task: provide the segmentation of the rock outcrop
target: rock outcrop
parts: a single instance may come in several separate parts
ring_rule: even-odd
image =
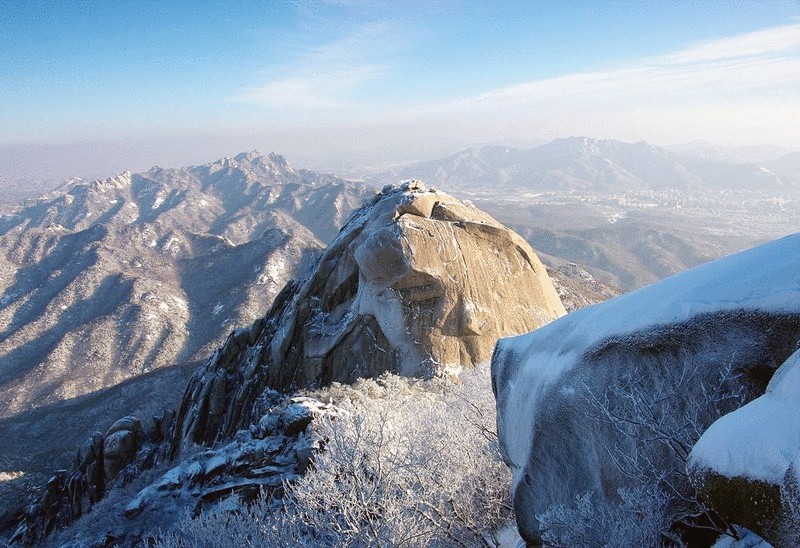
[[[702,432],[721,416],[763,394],[777,367],[799,348],[800,333],[800,233],[702,266],[634,292],[575,312],[528,335],[499,341],[491,364],[498,411],[498,434],[503,452],[512,470],[514,503],[520,535],[530,544],[539,544],[546,532],[539,517],[555,507],[575,507],[579,496],[590,495],[592,504],[610,506],[620,503],[620,490],[649,486],[690,497],[695,495],[685,478],[687,455]],[[781,421],[784,417],[770,416],[769,421]],[[789,413],[798,414],[796,402]],[[673,497],[672,508],[682,502]],[[670,481],[668,490],[659,480]],[[596,538],[600,545],[609,539]]]
[[[497,338],[532,330],[566,313],[542,264],[525,241],[481,211],[443,193],[425,189],[420,182],[408,182],[398,187],[386,187],[372,202],[356,212],[322,256],[312,274],[300,283],[289,283],[277,297],[269,314],[246,329],[236,331],[189,384],[179,413],[174,452],[184,443],[210,443],[229,436],[250,424],[254,399],[268,386],[277,389],[302,388],[377,376],[384,372],[425,377],[457,373],[461,368],[488,361]]]
[[[312,398],[300,396],[291,397],[268,390],[259,399],[257,407],[264,415],[247,430],[239,432],[235,439],[219,447],[203,451],[179,462],[130,500],[123,511],[128,529],[148,529],[154,531],[153,523],[168,523],[181,517],[187,508],[196,514],[230,495],[236,495],[242,502],[251,502],[260,495],[282,496],[284,485],[306,471],[315,452],[319,450],[323,441],[311,422],[324,415],[336,416],[335,407]]]
[[[283,483],[304,472],[321,443],[309,425],[319,414],[336,414],[330,406],[306,397],[287,396],[293,389],[314,387],[392,372],[408,376],[450,375],[489,359],[497,337],[531,330],[565,313],[546,271],[526,242],[482,212],[443,193],[425,189],[420,182],[385,188],[372,202],[356,212],[324,254],[306,280],[288,283],[276,298],[269,313],[248,328],[235,330],[188,384],[178,413],[156,421],[147,435],[135,417],[120,418],[104,435],[96,434],[80,454],[75,469],[55,475],[41,504],[31,508],[14,541],[34,542],[86,512],[113,485],[127,485],[137,473],[162,463],[166,455],[183,459],[119,508],[126,520],[107,535],[108,541],[125,545],[162,525],[167,526],[188,508],[198,511],[232,494],[246,500],[261,493],[280,494]],[[181,453],[181,448],[198,443],[213,448],[201,452]],[[88,501],[71,507],[69,500]]]
[[[764,395],[714,422],[700,438],[690,454],[688,469],[692,480],[701,496],[718,512],[732,522],[740,524],[757,533],[775,546],[800,546],[800,351],[793,354],[775,373]]]
[[[291,396],[268,390],[257,399],[256,411],[261,417],[249,429],[238,432],[236,438],[214,448],[196,452],[173,464],[164,459],[169,446],[165,433],[173,423],[174,413],[155,418],[152,428],[145,432],[136,418],[122,418],[104,435],[96,433],[79,453],[74,469],[58,471],[48,483],[40,501],[30,506],[12,541],[11,545],[36,546],[44,544],[76,546],[146,546],[160,530],[166,530],[190,511],[194,516],[234,495],[245,504],[261,496],[282,497],[285,482],[293,480],[306,471],[323,442],[313,421],[322,416],[337,417],[337,407],[306,396]],[[104,440],[113,440],[118,432],[136,432],[136,452],[114,478],[104,476]],[[89,511],[94,523],[81,522],[71,530],[63,528]],[[107,487],[117,488],[113,502],[105,501],[105,506],[96,506],[107,492]],[[127,442],[111,442],[111,446],[125,446]],[[150,480],[140,473],[150,470]]]
[[[133,461],[137,451],[142,430],[141,423],[136,417],[128,416],[114,422],[105,434],[103,444],[103,457],[104,477],[108,480],[113,480],[122,469]]]
[[[105,495],[108,487],[126,485],[139,471],[153,467],[164,460],[169,446],[165,442],[174,424],[175,412],[166,412],[159,417],[154,417],[150,429],[144,430],[139,419],[130,416],[119,419],[103,434],[96,431],[78,451],[71,469],[57,471],[49,480],[41,497],[27,508],[20,524],[10,542],[25,546],[41,545],[45,538],[59,528],[72,522],[92,509]]]
[[[602,283],[597,280],[588,272],[575,263],[567,263],[562,265],[553,267],[548,265],[548,273],[559,296],[566,310],[572,312],[578,309],[605,301],[620,294],[621,290]]]

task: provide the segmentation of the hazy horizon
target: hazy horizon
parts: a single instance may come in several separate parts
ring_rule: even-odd
[[[491,6],[467,0],[391,3],[378,0],[307,2],[297,0],[268,3],[154,3],[55,5],[34,2],[8,6],[0,25],[0,181],[57,180],[72,176],[104,176],[126,170],[140,171],[155,165],[174,167],[203,163],[251,149],[284,154],[294,166],[332,171],[445,156],[470,146],[493,143],[526,148],[561,137],[580,136],[669,146],[700,141],[724,147],[765,145],[787,149],[800,145],[800,5],[795,0],[731,4],[712,0],[687,3],[589,2],[509,2]]]

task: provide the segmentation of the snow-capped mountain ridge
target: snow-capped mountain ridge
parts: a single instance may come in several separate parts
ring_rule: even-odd
[[[34,202],[20,206],[11,214],[0,217],[0,358],[3,372],[4,415],[57,398],[73,396],[116,383],[133,374],[197,356],[220,342],[230,324],[247,323],[263,312],[286,281],[310,264],[314,253],[335,234],[344,218],[372,192],[362,185],[294,169],[280,155],[251,152],[201,166],[177,169],[154,168],[144,173],[125,172],[103,180],[76,180]],[[201,312],[223,302],[224,311],[213,317]],[[88,371],[76,355],[94,355]],[[87,314],[66,316],[80,302]],[[60,382],[41,384],[58,370]],[[91,308],[102,302],[109,304],[95,315]],[[50,333],[48,342],[38,340],[41,335]]]
[[[187,508],[213,505],[223,496],[268,490],[294,479],[308,469],[313,453],[322,447],[321,441],[303,433],[318,410],[336,410],[304,397],[278,411],[276,403],[287,398],[278,393],[383,378],[387,372],[414,378],[448,377],[487,363],[498,336],[525,332],[566,313],[542,263],[524,240],[480,210],[439,191],[428,190],[419,180],[387,186],[354,214],[305,277],[286,283],[267,314],[247,327],[235,329],[188,382],[177,412],[165,412],[146,433],[140,420],[126,416],[85,444],[75,468],[59,473],[47,492],[71,500],[88,500],[87,507],[93,507],[95,494],[136,474],[167,458],[178,461],[157,481],[141,477],[139,494],[112,496],[124,504],[106,515],[108,526],[120,524],[127,538],[140,540],[142,527],[150,535],[159,524],[169,524]],[[30,513],[15,537],[26,542],[48,536],[47,523],[70,524],[77,514],[47,499]],[[208,448],[199,459],[192,457],[198,444]],[[218,307],[203,312],[217,314]]]

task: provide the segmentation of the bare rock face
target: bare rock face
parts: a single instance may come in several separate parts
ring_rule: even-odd
[[[480,211],[442,193],[427,190],[419,183],[408,183],[399,190],[389,189],[346,228],[323,256],[313,276],[299,291],[293,332],[283,329],[272,349],[279,351],[287,346],[297,352],[296,367],[270,368],[270,384],[278,387],[352,381],[358,377],[372,377],[388,370],[407,376],[429,376],[489,360],[498,336],[533,329],[565,313],[545,270],[531,248],[521,238]]]
[[[116,421],[106,432],[103,445],[104,463],[104,475],[108,480],[112,480],[120,470],[129,464],[135,456],[138,448],[137,439],[142,429],[140,421],[134,417],[125,417]]]
[[[334,382],[351,382],[360,377],[374,377],[388,371],[403,375],[424,377],[457,373],[462,368],[489,361],[497,338],[533,330],[566,313],[542,263],[524,240],[486,214],[442,192],[426,189],[420,182],[408,182],[398,187],[386,187],[370,204],[357,211],[322,256],[312,275],[301,283],[289,283],[277,298],[269,314],[246,330],[236,331],[189,384],[179,414],[174,450],[184,442],[209,442],[231,435],[249,423],[253,402],[266,386],[279,389],[325,385]]]

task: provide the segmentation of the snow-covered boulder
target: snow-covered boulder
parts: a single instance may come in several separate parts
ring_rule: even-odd
[[[764,395],[714,422],[695,444],[689,457],[689,472],[701,495],[711,503],[712,507],[733,522],[746,526],[777,546],[800,546],[800,436],[800,351],[796,351],[777,371],[770,382]]]
[[[123,512],[126,518],[141,523],[157,520],[159,515],[179,514],[189,508],[199,509],[213,504],[234,493],[243,501],[252,501],[260,494],[271,495],[282,492],[284,482],[292,480],[308,466],[308,452],[312,453],[320,448],[320,438],[308,427],[314,417],[330,412],[331,407],[307,398],[302,404],[284,400],[278,408],[272,410],[272,416],[283,418],[304,416],[302,427],[297,421],[289,422],[265,437],[242,430],[235,439],[220,447],[204,451],[181,461],[163,474],[160,478],[143,489],[127,504]]]
[[[685,493],[692,488],[683,478],[689,451],[705,429],[719,417],[763,394],[777,367],[797,350],[800,339],[800,233],[709,263],[634,292],[573,313],[526,335],[499,341],[491,365],[498,412],[498,430],[502,451],[512,470],[514,503],[520,534],[531,543],[541,542],[543,533],[541,516],[554,507],[572,507],[578,497],[589,493],[594,504],[614,504],[642,484]],[[786,421],[785,413],[796,417],[800,407],[796,405],[774,420]]]
[[[254,399],[267,387],[281,390],[350,382],[360,378],[374,378],[386,372],[423,377],[458,373],[461,368],[489,361],[497,338],[527,332],[566,313],[541,261],[522,238],[481,211],[442,192],[427,189],[418,181],[387,187],[372,201],[354,214],[305,280],[287,285],[277,297],[271,311],[248,330],[237,331],[190,382],[179,411],[176,447],[186,442],[212,443],[250,425]]]

